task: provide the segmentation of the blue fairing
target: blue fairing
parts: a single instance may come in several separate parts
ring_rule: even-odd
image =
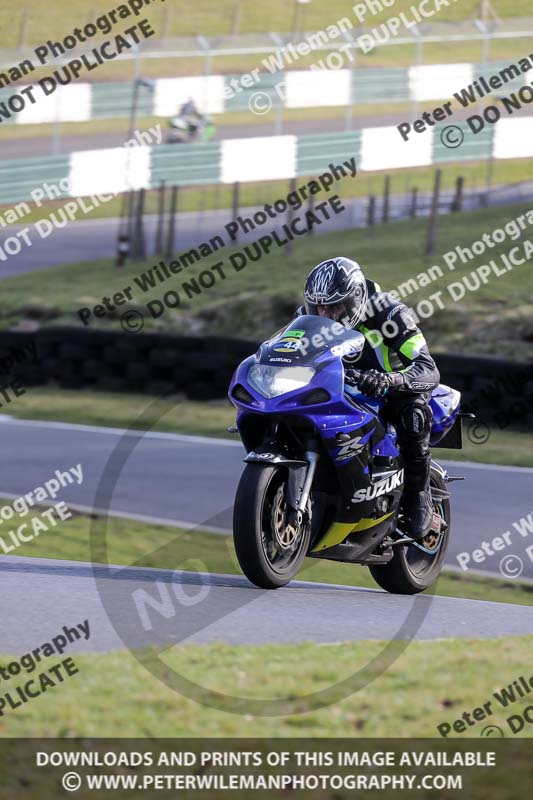
[[[450,429],[454,423],[460,411],[460,401],[461,397],[460,393],[456,390],[441,383],[433,392],[430,401],[430,405],[433,415],[430,444],[435,445]]]
[[[239,366],[231,382],[229,393],[230,399],[238,407],[237,424],[242,415],[253,413],[303,417],[309,421],[322,436],[339,431],[348,433],[375,420],[374,403],[367,403],[368,399],[360,396],[363,401],[357,409],[346,397],[343,390],[344,382],[343,366],[340,359],[329,356],[330,363],[324,363],[322,368],[305,388],[289,392],[273,398],[265,398],[248,382],[248,373],[251,366],[257,363],[255,357],[248,358]],[[302,403],[316,389],[325,389],[332,399],[327,402],[306,405]],[[249,403],[235,401],[234,390],[237,385],[244,387],[252,399]],[[327,362],[329,357],[325,357],[321,362]],[[317,358],[317,366],[321,360]]]
[[[336,323],[319,317],[301,316],[272,340],[264,343],[255,355],[248,358],[239,365],[230,384],[229,397],[238,410],[237,419],[238,427],[246,415],[279,415],[303,418],[310,422],[323,439],[330,440],[338,432],[349,434],[359,428],[366,428],[359,441],[363,446],[378,428],[382,431],[379,441],[374,441],[374,455],[397,457],[396,436],[393,426],[378,423],[382,401],[369,398],[350,388],[350,398],[345,393],[342,355],[361,351],[365,342],[364,336],[356,331],[333,327]],[[460,394],[447,386],[439,386],[433,393],[430,402],[433,413],[431,443],[442,437],[452,425],[459,411]],[[265,396],[264,384],[254,382],[254,372],[271,376],[313,375],[304,385],[287,391],[291,378],[279,379],[283,387],[276,396]],[[340,463],[344,460],[342,444],[334,450],[330,446],[330,455],[335,462]],[[319,341],[320,331],[325,331],[328,335]]]

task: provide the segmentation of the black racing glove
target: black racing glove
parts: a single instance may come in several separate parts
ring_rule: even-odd
[[[397,388],[403,385],[404,381],[403,375],[397,372],[385,373],[372,369],[362,373],[357,382],[359,390],[361,393],[371,397],[383,397],[390,389]]]
[[[350,368],[344,367],[344,374],[345,384],[356,387],[361,376],[360,371]]]

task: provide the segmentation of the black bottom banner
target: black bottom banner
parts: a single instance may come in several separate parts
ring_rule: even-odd
[[[221,798],[283,798],[327,800],[342,800],[349,798],[451,798],[514,800],[533,796],[532,745],[529,739],[506,740],[492,736],[484,739],[444,741],[436,739],[188,739],[3,739],[0,757],[0,783],[2,800],[68,797],[111,797],[118,798],[172,796],[202,800]]]

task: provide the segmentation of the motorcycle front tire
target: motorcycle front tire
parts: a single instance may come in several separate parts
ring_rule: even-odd
[[[287,469],[283,467],[266,465],[255,463],[247,463],[238,486],[235,501],[233,519],[233,534],[236,554],[243,573],[253,584],[264,589],[275,589],[287,585],[296,575],[308,551],[310,536],[310,526],[305,526],[301,533],[294,557],[285,565],[272,563],[265,551],[263,536],[265,504],[269,498],[269,493],[275,492],[281,481],[287,481]]]

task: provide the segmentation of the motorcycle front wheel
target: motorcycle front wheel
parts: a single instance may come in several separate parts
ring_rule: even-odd
[[[295,577],[307,553],[311,530],[310,522],[304,522],[297,528],[286,524],[287,509],[285,500],[288,472],[286,467],[249,463],[245,468],[237,489],[233,518],[233,536],[238,561],[245,576],[259,588],[274,589],[284,586]]]
[[[371,574],[380,587],[391,593],[406,594],[414,594],[424,591],[434,584],[440,574],[445,560],[450,534],[450,502],[448,498],[439,496],[435,490],[439,490],[447,495],[447,485],[436,471],[432,469],[430,483],[434,513],[439,515],[442,522],[439,534],[431,531],[420,543],[395,547],[393,559],[385,565],[374,565],[369,567]],[[403,536],[399,529],[396,534]]]

